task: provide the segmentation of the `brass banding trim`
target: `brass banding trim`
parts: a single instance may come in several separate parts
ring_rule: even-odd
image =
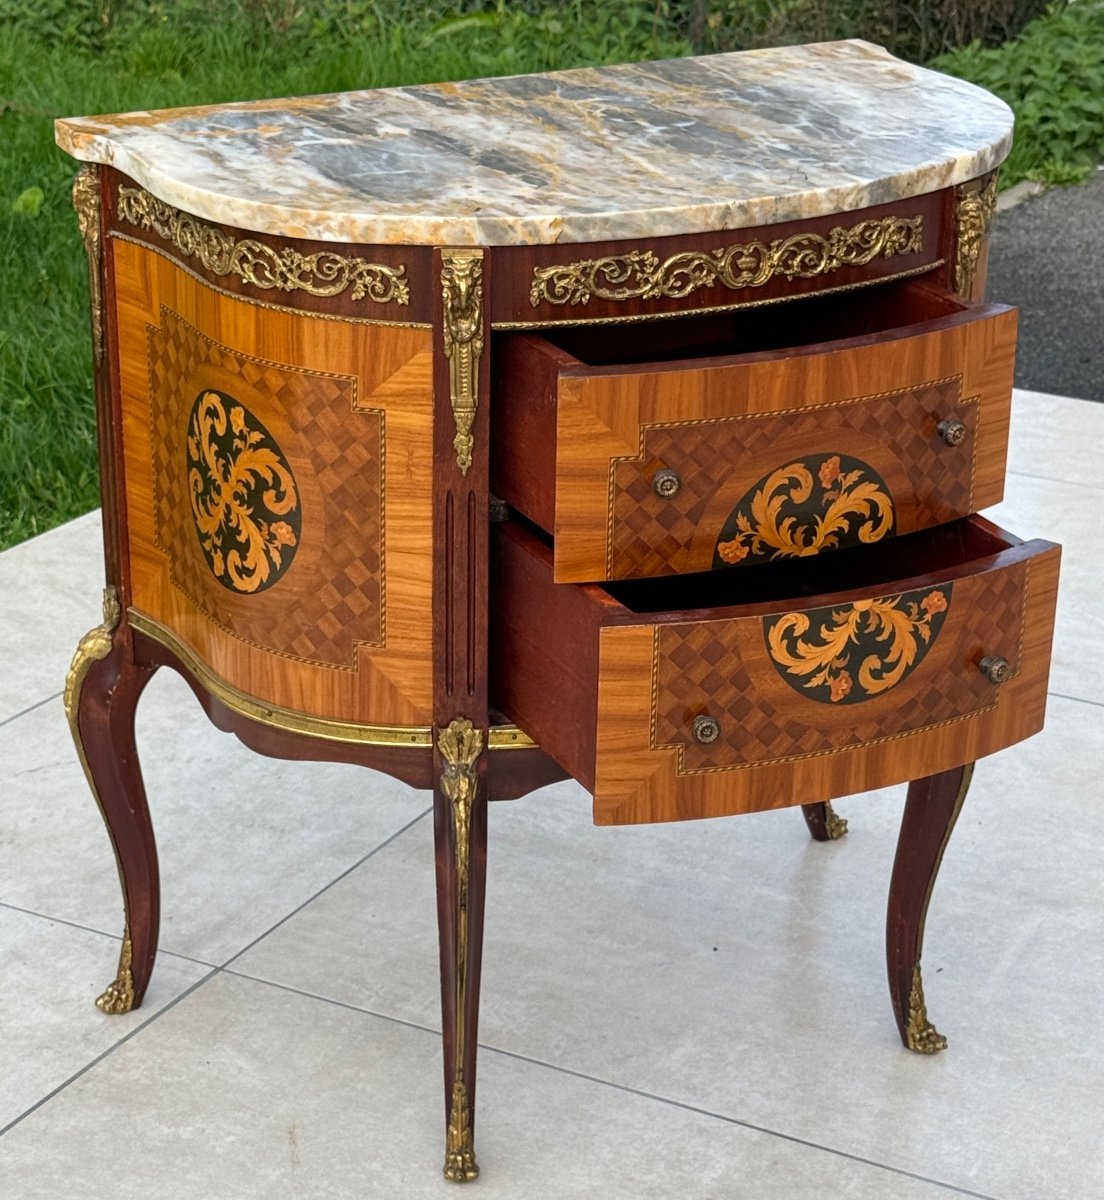
[[[616,316],[557,319],[540,318],[521,321],[491,321],[493,330],[514,330],[570,327],[592,325],[632,324],[663,319],[705,315],[793,302],[834,293],[850,291],[912,277],[930,272],[944,265],[946,260],[941,257],[915,267],[873,278],[806,291],[799,294],[788,294],[708,306]]]
[[[249,695],[223,680],[182,641],[162,624],[138,610],[130,608],[127,615],[131,627],[173,653],[206,691],[230,710],[262,725],[337,743],[389,747],[433,747],[435,730],[430,726],[402,726],[376,725],[343,721],[306,714],[263,701]],[[488,732],[488,748],[492,750],[513,750],[534,748],[537,744],[515,725],[491,726]]]

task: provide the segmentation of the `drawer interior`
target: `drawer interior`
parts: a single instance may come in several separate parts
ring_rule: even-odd
[[[895,329],[965,312],[969,306],[955,296],[918,280],[903,280],[859,289],[727,312],[649,322],[645,334],[639,325],[583,326],[542,331],[542,337],[581,364],[592,367],[656,363],[727,356],[773,350],[789,350],[830,341],[882,334]]]
[[[979,518],[967,518],[886,540],[874,546],[856,546],[824,555],[775,562],[742,569],[731,567],[691,574],[610,582],[600,586],[630,613],[653,614],[675,610],[712,609],[789,600],[859,589],[894,589],[897,582],[908,577],[945,573],[1001,552],[1018,543],[1016,539]]]

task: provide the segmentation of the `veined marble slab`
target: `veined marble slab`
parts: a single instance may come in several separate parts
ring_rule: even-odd
[[[284,236],[355,242],[459,245],[538,244],[625,239],[742,228],[858,209],[964,182],[1000,164],[1010,148],[1013,116],[1006,104],[978,87],[898,60],[878,46],[856,40],[516,77],[57,121],[56,134],[60,146],[78,159],[114,165],[167,203],[200,217]]]

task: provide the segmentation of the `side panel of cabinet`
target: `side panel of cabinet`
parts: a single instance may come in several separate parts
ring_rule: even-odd
[[[335,319],[250,303],[215,290],[150,249],[113,239],[132,606],[183,642],[230,686],[267,703],[326,718],[371,724],[424,725],[431,721],[431,590],[432,358],[430,330]]]

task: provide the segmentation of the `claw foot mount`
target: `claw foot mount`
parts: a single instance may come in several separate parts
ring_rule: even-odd
[[[444,1175],[447,1180],[454,1182],[468,1182],[479,1178],[479,1168],[475,1160],[470,1120],[470,1108],[466,1088],[463,1082],[455,1081],[453,1089],[451,1111],[447,1132],[447,1142]]]
[[[921,972],[921,968],[918,963],[914,969],[909,1001],[908,1020],[906,1031],[907,1045],[909,1050],[922,1054],[933,1054],[947,1049],[947,1039],[937,1031],[928,1018],[924,996]]]
[[[129,927],[125,930],[120,957],[117,977],[96,1000],[96,1006],[104,1013],[110,1015],[119,1015],[130,1012],[134,1006],[135,996],[132,969],[132,943]]]

